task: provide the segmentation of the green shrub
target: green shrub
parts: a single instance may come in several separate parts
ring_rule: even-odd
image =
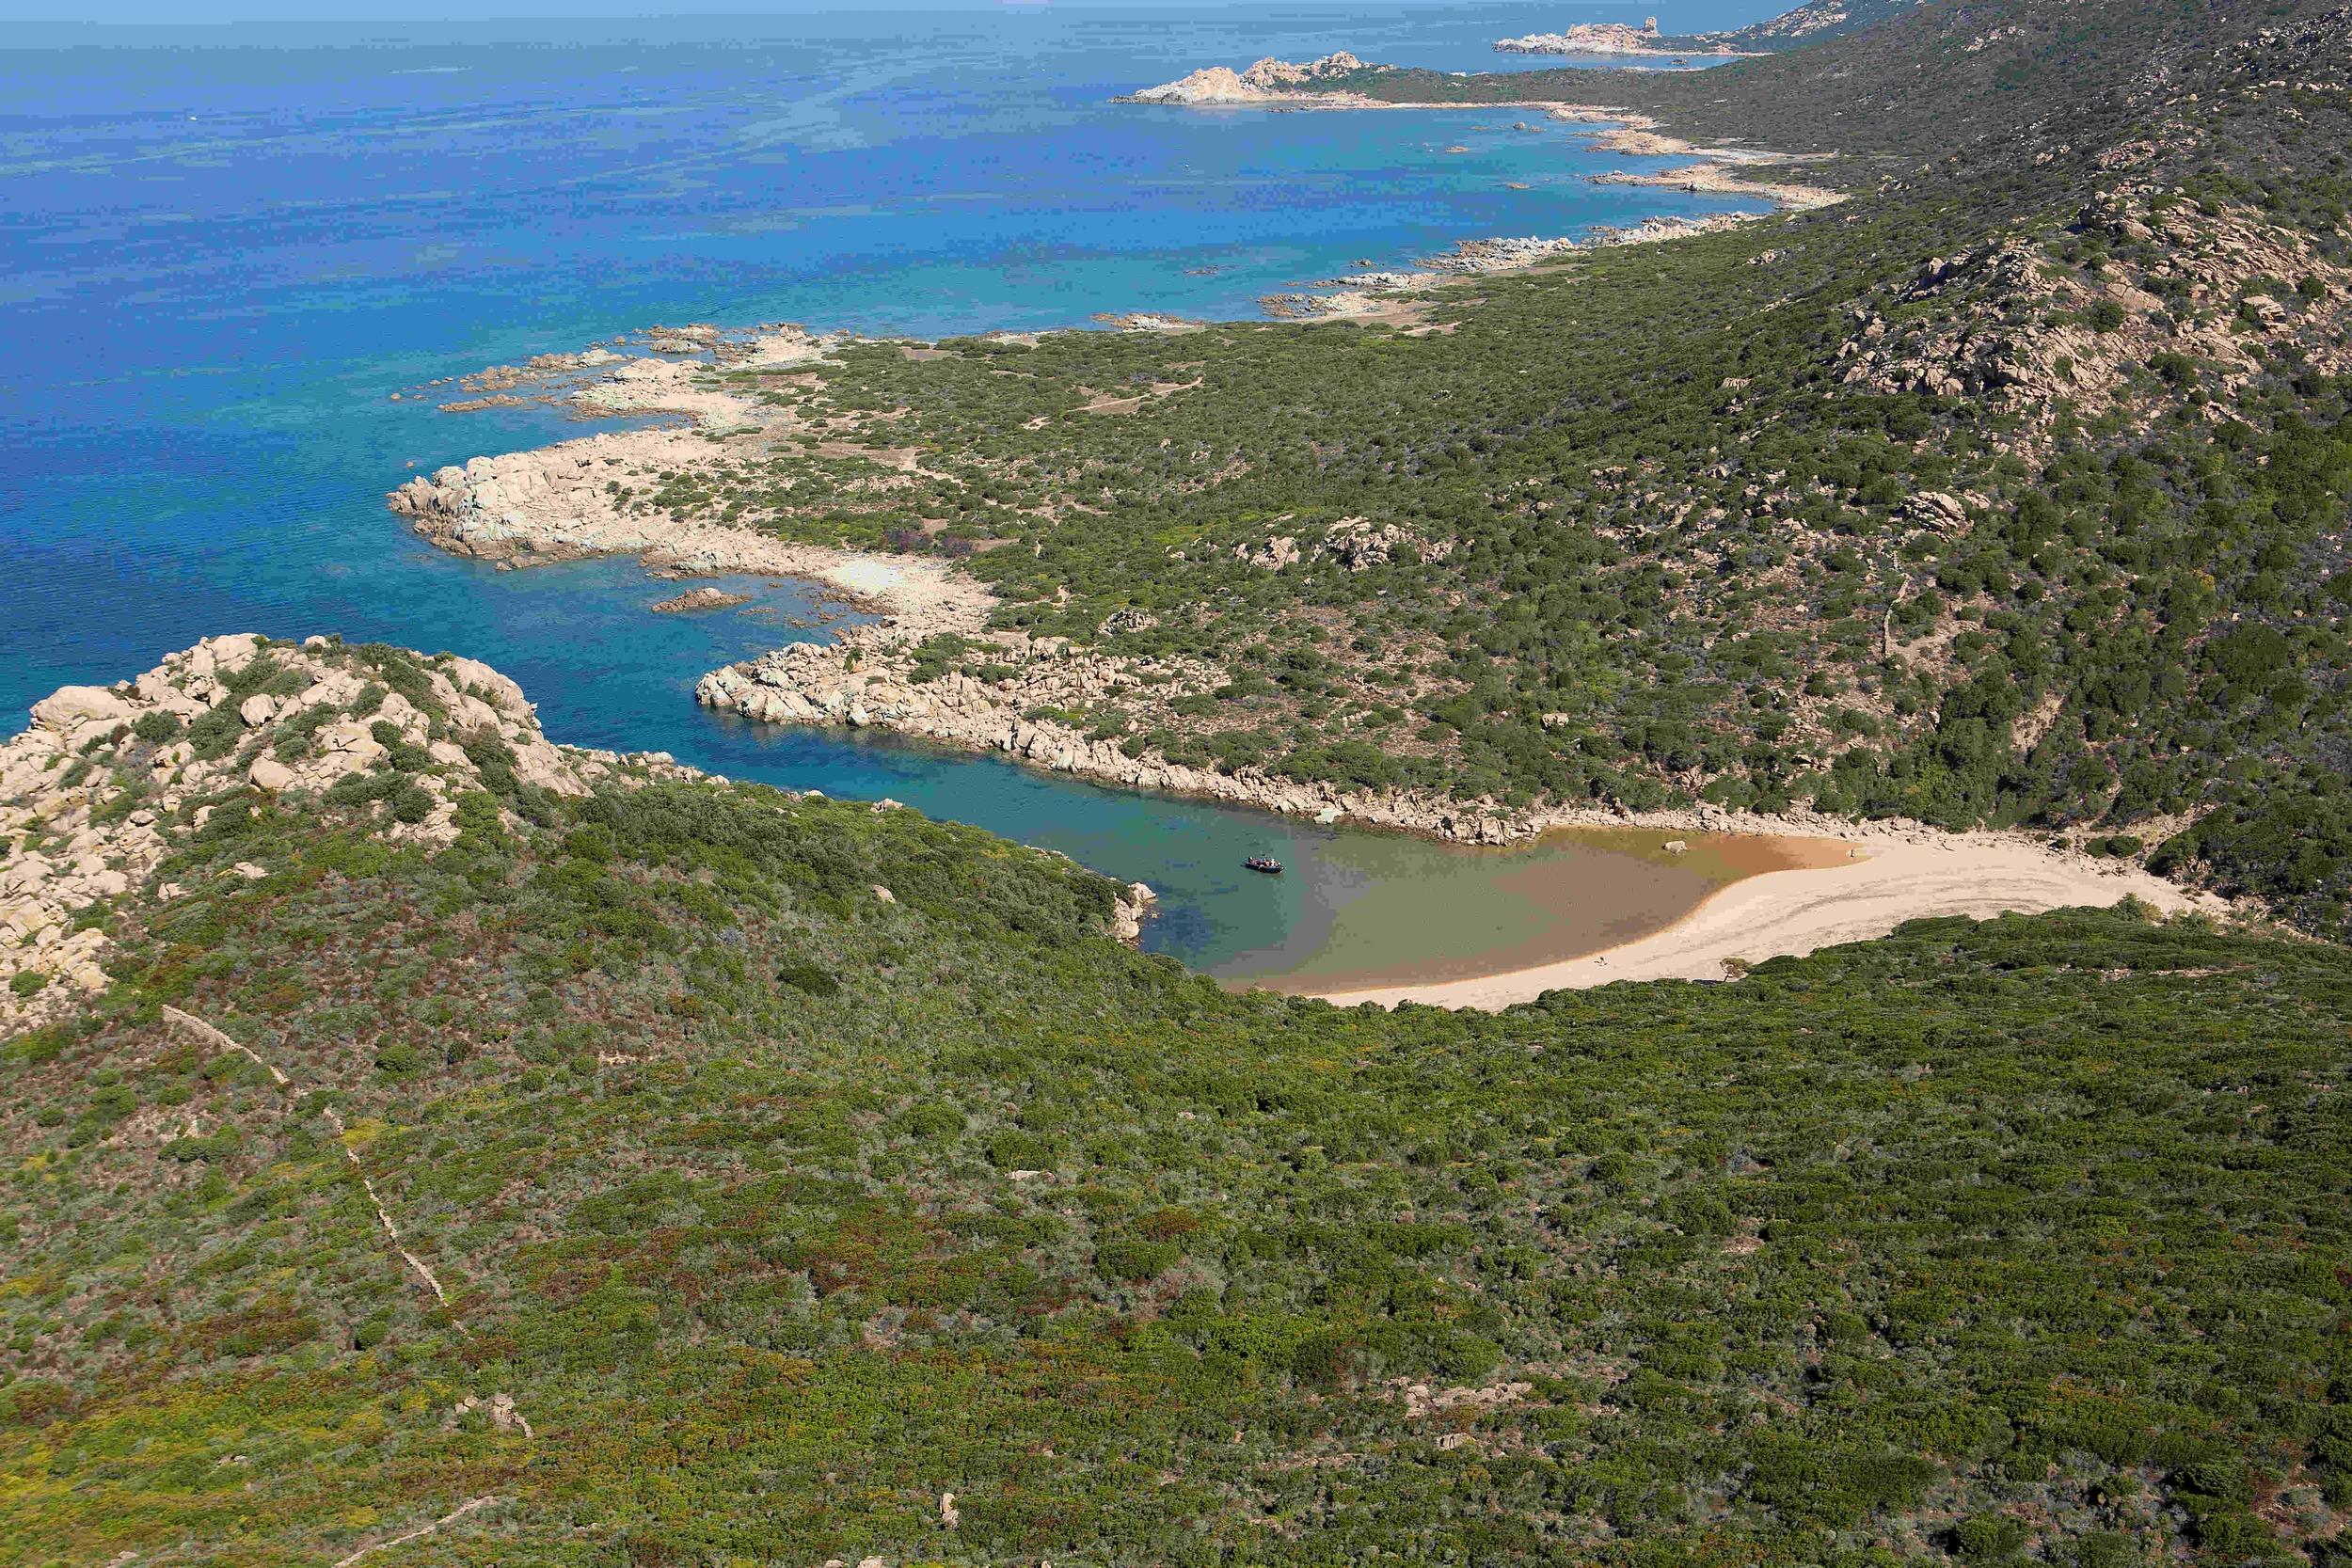
[[[412,1076],[424,1070],[429,1060],[425,1052],[416,1045],[404,1041],[395,1041],[380,1047],[373,1059],[376,1069],[386,1077],[398,1078]]]
[[[391,813],[396,821],[411,825],[423,822],[432,812],[436,803],[432,795],[421,787],[410,784],[400,789],[391,799]]]
[[[812,962],[795,958],[780,965],[775,974],[780,985],[813,996],[829,997],[840,992],[841,985],[835,977]]]
[[[1058,1146],[1052,1138],[1017,1128],[1007,1128],[991,1134],[984,1144],[989,1161],[1000,1169],[1041,1169],[1053,1167],[1058,1162]]]
[[[919,1140],[949,1136],[961,1132],[967,1125],[966,1118],[959,1109],[946,1102],[930,1101],[911,1107],[900,1118],[900,1126],[907,1135]]]
[[[2021,1550],[2030,1536],[2026,1528],[2020,1521],[2002,1515],[1981,1514],[1961,1521],[1952,1530],[1953,1544],[1960,1554],[1972,1560],[1989,1561],[2010,1557]]]

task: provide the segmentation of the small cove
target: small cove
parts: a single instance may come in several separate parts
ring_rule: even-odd
[[[1357,833],[1327,849],[1314,863],[1319,918],[1298,920],[1280,947],[1218,972],[1223,978],[1282,991],[1321,993],[1443,982],[1527,969],[1607,950],[1667,929],[1721,889],[1752,875],[1843,863],[1847,846],[1830,841],[1626,827],[1560,830],[1526,846],[1486,849],[1426,845],[1396,835]]]
[[[1592,155],[1565,127],[1530,136],[1490,111],[1332,116],[1111,107],[1108,97],[1206,63],[1343,48],[1451,70],[1543,65],[1488,55],[1486,40],[1530,29],[1540,7],[1248,15],[1225,12],[806,19],[746,40],[750,21],[589,26],[520,44],[479,28],[421,41],[322,29],[225,29],[203,45],[0,51],[0,69],[25,87],[0,119],[0,168],[11,215],[0,228],[0,333],[13,345],[0,372],[1,705],[16,712],[60,683],[124,678],[202,636],[243,629],[293,638],[320,630],[481,657],[522,682],[556,740],[669,753],[724,775],[908,805],[1057,850],[1163,895],[1144,944],[1236,984],[1454,974],[1582,952],[1667,925],[1716,886],[1702,872],[1579,841],[1487,851],[1107,788],[860,732],[765,729],[693,706],[702,672],[822,629],[826,610],[803,584],[721,578],[751,602],[725,610],[657,617],[646,607],[677,590],[618,560],[504,573],[439,554],[406,534],[380,498],[412,470],[575,436],[583,428],[536,407],[453,418],[394,391],[661,322],[787,320],[892,334],[1066,326],[1117,309],[1248,317],[1258,296],[1344,272],[1359,255],[1399,266],[1475,235],[1562,232],[1740,205],[1715,198],[1587,184],[1590,171],[1661,162]],[[1243,869],[1260,852],[1287,863],[1280,879]]]

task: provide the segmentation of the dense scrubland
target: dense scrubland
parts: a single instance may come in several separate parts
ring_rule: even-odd
[[[2352,1484],[2346,949],[2114,911],[1923,924],[1717,985],[1612,986],[1484,1017],[1236,995],[1109,940],[1117,886],[1062,860],[898,810],[618,773],[559,799],[433,716],[326,795],[223,786],[157,812],[154,873],[80,917],[107,934],[105,993],[0,1048],[0,1555],[24,1562],[480,1563],[1162,1562],[2342,1564]],[[1866,177],[1838,209],[1447,292],[1416,327],[1252,327],[856,348],[821,377],[756,377],[755,390],[880,416],[872,439],[921,447],[923,473],[879,492],[851,457],[680,479],[647,504],[723,511],[786,533],[964,555],[1017,624],[1130,658],[1150,744],[1496,797],[1780,802],[2040,825],[2266,897],[2320,933],[2344,927],[2346,422],[2343,18],[2234,45],[2266,12],[2097,5],[2064,15],[2149,19],[2128,61],[2026,68],[1914,74],[2016,134]],[[1941,7],[1848,42],[1847,92],[1927,62],[1953,28],[2040,27],[2035,7]],[[1183,715],[1149,705],[1154,659],[1223,661],[1231,683]],[[97,737],[76,776],[142,778],[162,730]],[[1720,74],[1804,87],[1804,53]],[[259,749],[231,705],[187,727]],[[450,843],[401,841],[446,796]],[[1126,387],[1130,412],[1073,412]]]
[[[1113,885],[1057,859],[903,813],[733,786],[666,784],[559,800],[471,795],[451,847],[389,847],[389,805],[317,803],[214,816],[166,865],[187,896],[115,911],[117,985],[89,1012],[7,1045],[0,1464],[13,1560],[320,1562],[491,1497],[448,1529],[373,1561],[646,1563],[885,1561],[1886,1561],[1931,1557],[2097,1563],[2321,1559],[2352,1490],[2344,1355],[2346,956],[2340,947],[2264,942],[2121,913],[1921,923],[1883,942],[1765,964],[1736,986],[1618,986],[1492,1016],[1361,1010],[1225,991],[1102,936]],[[260,1061],[164,1014],[167,1005],[215,1025]]]

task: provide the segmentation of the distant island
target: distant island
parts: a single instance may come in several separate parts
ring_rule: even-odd
[[[1657,17],[1650,17],[1638,28],[1615,23],[1574,24],[1559,32],[1535,34],[1496,40],[1496,52],[1533,55],[1687,55],[1696,54],[1733,58],[1744,53],[1721,38],[1676,39],[1661,35]]]

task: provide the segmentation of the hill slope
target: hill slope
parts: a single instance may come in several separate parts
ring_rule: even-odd
[[[2352,1423],[2344,1395],[2347,955],[2106,914],[1931,924],[1719,986],[1613,987],[1489,1018],[1235,997],[1107,940],[1116,887],[1050,857],[892,811],[608,768],[591,794],[564,796],[473,760],[387,749],[383,793],[208,790],[156,815],[165,853],[137,888],[100,901],[111,990],[0,1050],[0,1125],[18,1164],[0,1204],[0,1459],[8,1561],[375,1562],[1263,1561],[1562,1556],[1604,1562],[2015,1555],[2081,1562],[2323,1558],[2352,1497]],[[453,796],[453,839],[404,839],[401,800],[430,776]],[[135,780],[166,741],[105,732],[86,755]],[[252,725],[257,759],[290,731]]]
[[[1817,43],[1830,38],[1871,29],[1919,8],[1927,0],[1818,0],[1739,29],[1698,35],[1711,41],[1722,41],[1740,51],[1793,48]]]
[[[1486,1017],[1240,997],[1123,947],[1117,884],[977,832],[548,746],[510,683],[445,657],[235,638],[119,687],[65,694],[0,755],[8,986],[0,1015],[0,1559],[31,1563],[1332,1562],[2342,1564],[2352,1497],[2350,955],[2115,911],[1928,924],[1716,985],[1610,986]],[[1024,735],[1361,800],[1408,795],[1490,816],[1681,800],[2019,823],[2264,896],[2317,932],[2343,932],[2352,848],[2347,758],[2346,16],[2099,5],[1947,8],[1722,75],[1723,111],[1861,123],[1835,208],[1432,292],[1387,323],[838,346],[784,366],[714,363],[707,388],[790,413],[802,433],[608,481],[613,512],[955,561],[996,595],[990,627],[889,628],[854,642],[861,691],[1014,705]],[[2109,27],[2074,57],[2035,29],[1927,71],[1967,29]]]

